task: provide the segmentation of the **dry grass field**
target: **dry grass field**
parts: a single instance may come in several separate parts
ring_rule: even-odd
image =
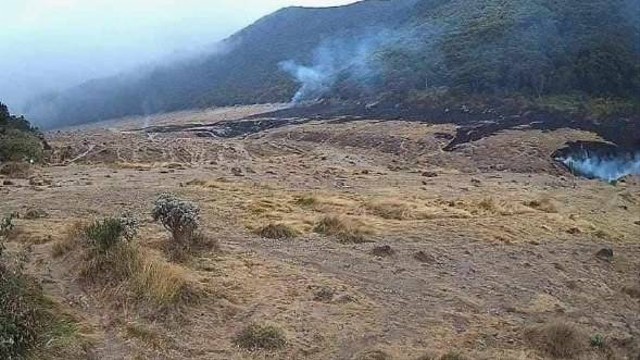
[[[486,359],[640,359],[640,185],[629,182],[615,185],[573,177],[552,161],[551,154],[570,140],[598,140],[593,133],[564,129],[547,132],[524,129],[505,131],[447,152],[441,150],[455,132],[455,126],[396,121],[307,121],[231,138],[199,137],[193,132],[180,130],[150,134],[138,130],[146,122],[155,126],[216,123],[270,110],[276,105],[168,115],[147,119],[129,119],[51,133],[46,136],[55,149],[50,165],[33,167],[26,176],[0,178],[0,214],[20,213],[8,250],[23,257],[27,272],[37,278],[48,297],[73,320],[72,330],[63,333],[34,358],[97,359],[343,359],[351,360]],[[172,258],[165,248],[170,235],[150,217],[154,201],[160,193],[172,193],[199,206],[206,243],[179,261]],[[87,257],[81,234],[84,224],[126,211],[140,219],[138,235],[110,261],[109,274],[123,267],[123,277],[103,277]],[[614,257],[595,256],[602,248],[612,248]]]

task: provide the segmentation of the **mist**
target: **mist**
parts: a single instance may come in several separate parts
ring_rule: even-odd
[[[43,94],[67,89],[92,79],[112,76],[125,72],[138,72],[148,70],[159,65],[221,51],[220,41],[263,16],[282,7],[293,5],[316,6],[331,6],[355,2],[342,0],[303,0],[237,1],[173,0],[88,1],[74,0],[3,0],[3,30],[0,35],[0,101],[7,103],[14,113],[21,113],[30,99]]]

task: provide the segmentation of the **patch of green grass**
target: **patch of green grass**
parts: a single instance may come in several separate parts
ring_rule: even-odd
[[[605,337],[600,334],[596,334],[590,338],[590,346],[592,347],[601,349],[605,347]]]

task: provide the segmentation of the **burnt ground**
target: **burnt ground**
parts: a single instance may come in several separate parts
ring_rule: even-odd
[[[451,141],[443,147],[443,151],[452,151],[461,145],[486,138],[507,130],[539,130],[545,132],[566,128],[594,133],[607,142],[616,147],[610,151],[621,152],[633,152],[640,148],[640,118],[616,118],[600,121],[579,116],[541,111],[531,111],[514,115],[501,115],[494,111],[474,112],[468,109],[420,109],[389,106],[368,107],[359,103],[336,102],[326,101],[297,107],[289,107],[272,111],[250,115],[243,119],[219,122],[214,124],[196,125],[192,124],[149,127],[143,130],[153,133],[162,133],[184,131],[194,132],[201,137],[235,138],[259,133],[267,130],[314,121],[325,121],[330,124],[337,124],[370,119],[416,122],[432,124],[453,124],[458,127],[454,135],[448,135]],[[602,145],[594,143],[594,149]]]
[[[252,118],[263,117],[270,117],[284,119],[290,118],[327,119],[342,118],[342,121],[354,121],[360,119],[377,119],[411,121],[423,122],[437,124],[454,124],[460,127],[457,132],[455,137],[444,149],[448,151],[453,149],[458,145],[482,139],[496,134],[500,131],[527,128],[535,130],[551,131],[563,128],[568,128],[592,132],[623,149],[635,149],[640,148],[640,118],[617,118],[601,121],[568,114],[561,114],[544,111],[530,111],[513,115],[504,115],[494,110],[474,111],[467,109],[434,109],[424,108],[420,109],[394,106],[384,106],[368,107],[362,104],[327,102],[310,105],[279,110],[265,114],[253,115]]]
[[[581,360],[636,359],[640,354],[640,243],[640,183],[609,184],[577,178],[557,167],[551,155],[569,142],[604,142],[597,133],[565,127],[545,130],[517,126],[444,150],[458,134],[460,124],[411,120],[335,118],[275,118],[260,109],[233,108],[214,113],[164,115],[153,134],[144,131],[138,120],[48,134],[48,140],[55,150],[50,165],[35,168],[30,179],[12,179],[0,188],[0,214],[42,209],[47,217],[17,220],[18,235],[7,245],[11,252],[25,253],[25,269],[40,281],[48,296],[77,322],[80,335],[86,342],[73,359],[319,359],[359,360],[372,359],[415,360],[430,354],[461,353],[471,360],[558,359],[530,335],[532,329],[561,321],[576,329],[577,341],[570,358]],[[79,249],[62,256],[52,255],[73,225],[126,211],[143,220],[136,243],[201,291],[198,300],[172,312],[156,313],[106,289],[81,286],[77,278]],[[204,250],[187,261],[176,262],[163,252],[169,240],[163,228],[148,219],[154,199],[162,192],[171,192],[201,207],[203,230],[220,244],[222,251]],[[246,352],[234,343],[235,336],[250,323],[271,323],[284,331],[288,342],[282,350]],[[364,242],[352,243],[314,231],[316,224],[329,215],[346,218],[362,233]],[[263,239],[256,231],[270,224],[283,224],[298,232],[296,239]],[[237,136],[200,137],[198,133],[231,128]],[[599,334],[605,339],[603,347],[590,346],[590,339]],[[613,250],[612,258],[595,256],[603,247]]]

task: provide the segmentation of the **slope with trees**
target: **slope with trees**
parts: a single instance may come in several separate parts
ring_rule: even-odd
[[[25,118],[11,115],[6,105],[0,103],[0,163],[12,161],[33,161],[38,162],[42,160],[44,155],[44,151],[47,147],[42,135],[37,128],[33,127]]]
[[[34,101],[30,109],[40,122],[52,125],[93,121],[109,118],[203,107],[263,102],[285,102],[292,98],[301,84],[279,66],[284,61],[291,60],[301,64],[312,64],[320,49],[341,52],[340,46],[362,46],[353,39],[366,38],[367,34],[393,34],[393,41],[382,42],[366,54],[367,68],[374,69],[365,81],[351,76],[355,69],[347,65],[339,69],[324,96],[359,100],[384,97],[406,98],[413,93],[441,89],[457,94],[482,94],[501,97],[519,95],[534,98],[567,96],[633,99],[640,94],[640,8],[638,0],[569,0],[565,1],[549,0],[397,0],[393,1],[367,0],[352,5],[322,9],[294,7],[283,9],[258,21],[224,41],[229,51],[186,62],[159,67],[145,74],[129,77],[125,76],[91,81],[74,89]]]

